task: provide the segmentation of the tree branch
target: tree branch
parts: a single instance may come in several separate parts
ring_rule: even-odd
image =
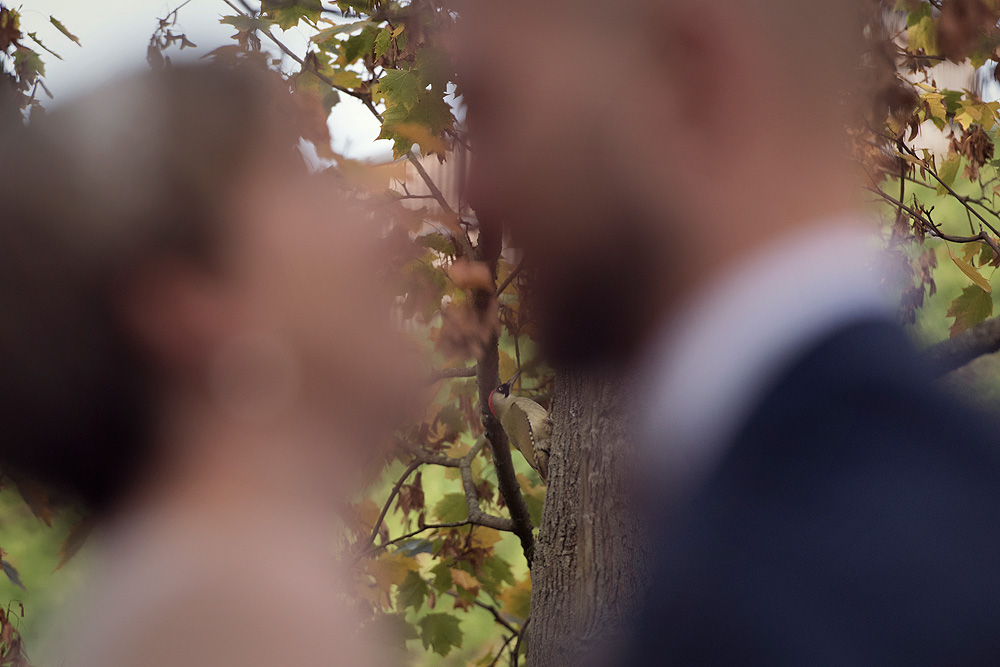
[[[360,93],[335,83],[329,78],[317,71],[311,69],[307,69],[304,60],[281,41],[273,35],[270,29],[257,29],[263,34],[283,52],[294,60],[302,67],[302,71],[309,71],[319,79],[338,91],[360,100],[380,122],[384,119],[374,106],[370,94]],[[239,15],[246,16],[231,0],[222,0]]]
[[[493,332],[477,363],[477,383],[482,420],[486,437],[490,444],[500,492],[504,499],[514,525],[513,532],[518,536],[529,570],[533,561],[534,548],[533,525],[515,472],[508,438],[499,421],[487,407],[490,394],[499,383],[499,333]],[[480,231],[478,239],[479,260],[485,263],[490,269],[495,286],[497,264],[502,250],[502,228],[498,220],[481,220]],[[474,290],[472,295],[475,308],[485,316],[496,317],[496,288],[490,290],[480,289]]]
[[[410,163],[415,169],[422,180],[430,192],[431,197],[435,200],[442,209],[445,214],[458,217],[458,215],[451,206],[440,189],[433,180],[422,164],[419,157],[412,152],[408,152],[406,157]],[[467,235],[463,234],[452,234],[452,236],[461,248],[465,256],[470,260],[474,259],[475,255],[471,242]]]
[[[489,667],[495,667],[499,661],[502,656],[504,651],[515,636],[516,635],[510,635],[505,638],[505,640],[494,658],[490,663]]]
[[[423,462],[418,460],[414,460],[407,467],[395,483],[387,500],[382,509],[369,537],[366,541],[366,548],[374,544],[376,538],[392,502],[395,498],[404,482]]]
[[[925,169],[951,196],[957,200],[973,215],[984,225],[994,233],[994,235],[1000,236],[1000,232],[977,211],[971,207],[968,198],[955,192],[952,187],[942,180],[935,170],[921,160]],[[913,158],[920,160],[915,151],[903,142],[899,140],[898,145]]]
[[[479,505],[479,499],[471,469],[471,462],[486,443],[486,439],[484,435],[472,450],[459,460],[459,468],[463,485],[463,489],[466,500],[469,520],[474,523],[499,530],[511,532],[516,532],[514,522],[510,519],[492,515],[482,511]]]
[[[522,261],[517,265],[499,286],[496,291],[496,295],[498,296],[504,292],[522,270],[524,266],[524,262]]]
[[[531,619],[529,616],[522,625],[519,633],[518,634],[518,638],[515,644],[511,665],[513,667],[517,667],[519,663],[519,657],[520,647],[526,630]]]
[[[1000,316],[985,321],[949,339],[930,346],[923,352],[936,375],[940,376],[957,369],[972,361],[980,356],[1000,351]]]
[[[304,59],[293,51],[273,34],[270,29],[261,29],[262,33],[284,53],[298,63],[303,71],[309,71],[319,79],[336,90],[360,100],[380,123],[385,122],[382,114],[376,109],[370,94],[358,92],[334,83],[331,79],[319,72],[312,69],[307,69]],[[417,156],[410,152],[407,157],[430,192],[445,213],[451,215],[457,215],[444,196],[440,189],[429,175]],[[473,259],[474,253],[470,239],[464,235],[454,235],[456,241],[462,248],[468,258]],[[239,15],[246,16],[231,0],[222,0]],[[385,18],[372,14],[373,20],[385,20]]]
[[[463,378],[470,378],[476,376],[476,366],[464,367],[440,369],[432,370],[429,377],[429,383],[433,383],[444,379]]]
[[[417,171],[429,189],[431,194],[441,207],[446,214],[455,214],[455,212],[447,201],[442,192],[433,181],[426,170],[421,163],[419,157],[412,152],[408,152],[407,158]]]
[[[998,257],[1000,257],[1000,246],[990,235],[983,231],[973,236],[957,236],[943,233],[935,223],[914,209],[904,204],[890,195],[875,187],[865,186],[865,189],[881,197],[898,208],[904,211],[917,221],[933,236],[949,242],[960,243],[980,242],[989,246]]]
[[[425,450],[421,447],[415,446],[402,440],[397,440],[397,446],[411,454],[420,461],[427,464],[436,465],[444,467],[459,468],[460,464],[459,459],[445,455],[436,454]]]
[[[392,545],[416,536],[428,530],[454,528],[472,525],[470,521],[433,524],[426,524],[421,528],[374,546],[362,552],[355,557],[354,562],[355,562],[384,550]]]
[[[515,635],[518,633],[518,630],[511,625],[507,620],[503,618],[498,609],[492,605],[483,602],[477,599],[473,599],[472,602],[474,605],[490,612],[496,622]],[[451,591],[447,591],[446,594],[458,600],[462,600],[461,596]]]
[[[473,524],[509,532],[517,532],[515,524],[513,520],[484,512],[479,505],[479,499],[471,469],[471,462],[486,443],[486,437],[482,436],[477,444],[466,454],[460,458],[453,457],[431,453],[402,441],[398,441],[398,445],[410,453],[421,463],[450,467],[459,469],[467,506],[468,518],[467,522]]]

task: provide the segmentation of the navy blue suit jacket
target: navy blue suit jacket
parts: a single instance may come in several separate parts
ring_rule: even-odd
[[[839,331],[800,358],[760,402],[709,479],[681,501],[671,500],[649,528],[655,543],[648,601],[638,626],[630,665],[1000,665],[1000,430],[994,420],[935,389],[931,375],[901,330],[888,323],[860,322]]]

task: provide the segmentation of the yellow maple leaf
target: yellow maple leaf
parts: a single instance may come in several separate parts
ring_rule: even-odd
[[[969,263],[958,257],[952,251],[949,247],[948,252],[952,260],[965,275],[971,279],[973,283],[989,294],[992,292],[991,286],[988,280],[974,267]]]
[[[357,516],[360,520],[363,526],[369,530],[374,526],[380,514],[381,510],[379,506],[370,498],[366,497],[354,505],[353,508]]]
[[[531,591],[530,576],[519,580],[513,585],[503,590],[498,598],[503,604],[503,608],[504,612],[522,620],[528,617],[530,610],[530,603]]]
[[[495,529],[477,526],[470,537],[470,545],[477,548],[488,548],[494,546],[502,537],[499,531]]]
[[[376,560],[369,562],[366,568],[367,572],[375,579],[376,588],[386,594],[390,592],[391,586],[400,584],[405,580],[408,573],[417,569],[418,565],[413,559],[397,552],[384,554]]]

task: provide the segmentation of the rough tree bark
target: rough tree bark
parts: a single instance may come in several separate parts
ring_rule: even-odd
[[[622,380],[570,371],[557,375],[553,404],[554,429],[545,502],[532,571],[531,618],[527,633],[527,656],[530,667],[564,667],[571,665],[599,664],[617,650],[625,636],[625,625],[634,612],[642,590],[648,551],[642,538],[633,497],[634,451],[627,389]]]

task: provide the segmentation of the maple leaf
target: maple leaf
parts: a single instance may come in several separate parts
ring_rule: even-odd
[[[472,593],[477,593],[481,586],[480,582],[470,573],[464,570],[456,568],[451,568],[452,580],[455,585]]]
[[[434,513],[442,523],[453,523],[463,521],[468,518],[468,507],[464,493],[449,493],[444,495],[435,507]]]
[[[453,649],[461,646],[463,635],[458,618],[446,613],[431,613],[422,618],[418,623],[421,629],[421,639],[425,649],[429,648],[441,656],[446,656]]]
[[[425,580],[416,572],[409,572],[406,578],[398,587],[396,599],[396,604],[398,609],[403,610],[407,608],[419,609],[423,604],[429,592],[429,587]]]
[[[947,312],[947,316],[956,318],[950,329],[951,336],[955,336],[980,323],[992,315],[993,309],[992,295],[975,285],[970,285],[963,290],[962,294],[953,301]]]

